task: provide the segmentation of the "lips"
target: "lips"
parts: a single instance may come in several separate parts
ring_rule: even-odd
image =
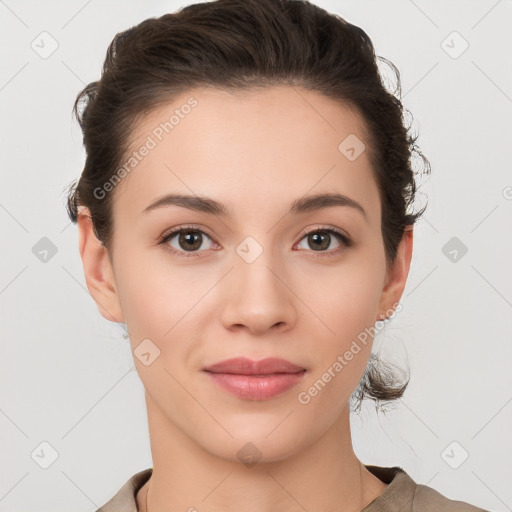
[[[286,360],[279,358],[268,358],[258,361],[253,361],[243,356],[238,358],[228,359],[207,367],[203,369],[209,372],[226,374],[249,375],[255,376],[262,375],[280,374],[283,373],[287,374],[303,372],[305,369]]]
[[[257,362],[246,358],[234,358],[217,363],[203,369],[205,373],[215,384],[236,397],[248,400],[267,400],[278,396],[299,384],[303,379],[306,373],[306,369],[280,358],[267,358]]]

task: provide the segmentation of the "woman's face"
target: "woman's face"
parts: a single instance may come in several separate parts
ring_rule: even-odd
[[[136,128],[131,149],[137,152],[121,182],[108,192],[114,195],[114,235],[112,261],[105,259],[112,288],[104,286],[102,294],[87,279],[91,292],[107,311],[104,317],[127,325],[136,368],[145,388],[148,409],[171,429],[177,429],[210,453],[232,460],[247,442],[252,442],[266,461],[283,459],[314,443],[339,421],[368,361],[372,338],[367,334],[382,313],[390,314],[405,286],[412,248],[412,232],[404,236],[395,267],[386,271],[378,188],[371,171],[361,119],[354,111],[313,91],[283,86],[236,94],[211,88],[193,90],[147,116]],[[282,358],[307,371],[292,376],[254,377],[214,376],[204,368],[236,356],[258,361],[267,358]],[[150,209],[151,204],[169,194],[189,197],[178,204],[170,201]],[[182,226],[187,230],[161,242],[166,235]],[[278,393],[278,379],[293,386]],[[220,382],[242,388],[238,393],[227,390]],[[329,194],[333,199],[309,199]],[[209,206],[214,201],[226,211]]]

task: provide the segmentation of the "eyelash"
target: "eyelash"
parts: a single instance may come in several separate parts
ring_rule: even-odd
[[[342,243],[342,246],[336,249],[329,251],[310,251],[314,253],[312,257],[327,257],[336,255],[347,248],[353,245],[352,241],[345,235],[336,229],[329,227],[320,227],[305,233],[299,242],[311,234],[322,233],[327,233],[331,235],[334,235],[337,240]],[[167,242],[173,238],[177,234],[188,231],[205,235],[213,241],[211,237],[205,232],[192,226],[180,226],[169,233],[163,236],[157,245],[163,245],[166,250],[179,257],[189,258],[190,257],[195,257],[194,254],[203,251],[189,251],[190,255],[186,254],[186,251],[178,251],[167,244]]]

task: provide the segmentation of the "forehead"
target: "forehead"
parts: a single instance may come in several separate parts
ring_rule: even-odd
[[[130,138],[130,150],[123,163],[126,171],[115,192],[116,209],[126,205],[140,213],[151,200],[167,192],[182,192],[214,197],[227,204],[239,203],[246,206],[267,198],[281,204],[311,192],[339,191],[370,207],[379,200],[367,150],[368,146],[364,123],[356,111],[348,106],[318,93],[294,86],[275,86],[239,91],[223,90],[209,87],[193,89],[154,109],[136,124]]]

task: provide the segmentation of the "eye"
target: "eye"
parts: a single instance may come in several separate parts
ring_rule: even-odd
[[[204,231],[191,227],[182,226],[166,234],[158,244],[164,245],[171,253],[181,257],[189,257],[195,255],[192,253],[201,252],[199,249],[204,246],[205,239],[209,240],[213,243],[211,239]],[[206,249],[212,248],[211,245],[206,247]],[[190,255],[185,253],[191,253]]]
[[[314,252],[320,253],[312,255],[315,257],[322,256],[329,256],[335,254],[337,254],[346,248],[351,246],[352,244],[351,240],[345,235],[337,230],[332,228],[318,228],[307,233],[301,240],[306,240]],[[333,241],[333,237],[340,244],[332,250],[326,251]],[[299,247],[300,243],[296,246]]]

